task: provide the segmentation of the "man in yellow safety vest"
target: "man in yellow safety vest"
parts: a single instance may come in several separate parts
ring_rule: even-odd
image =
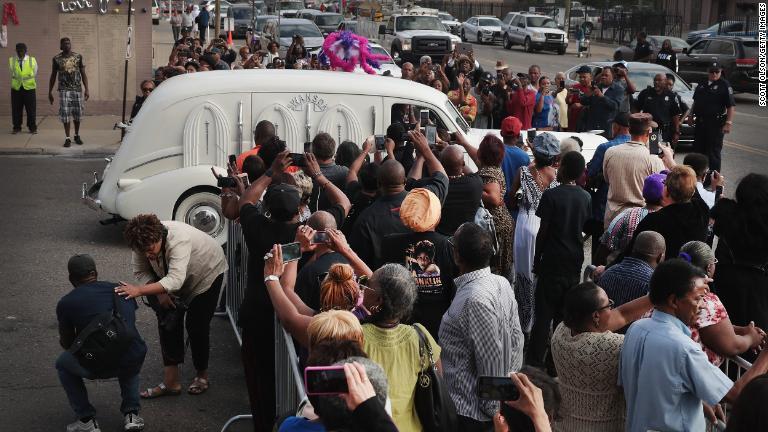
[[[35,58],[31,56],[27,55],[27,46],[23,43],[16,43],[16,50],[17,56],[9,57],[9,62],[11,86],[11,94],[13,134],[19,133],[22,129],[23,111],[26,108],[27,120],[27,126],[31,134],[37,134],[36,115],[36,83],[35,78],[38,71],[38,66]]]

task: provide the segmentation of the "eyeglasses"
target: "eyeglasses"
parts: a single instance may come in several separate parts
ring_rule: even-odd
[[[149,93],[150,93],[155,89],[153,88],[142,88],[142,92]]]
[[[597,309],[596,311],[599,312],[606,309],[612,310],[614,307],[615,302],[611,299],[610,298],[607,305]]]

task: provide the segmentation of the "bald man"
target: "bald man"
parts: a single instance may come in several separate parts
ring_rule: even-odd
[[[380,195],[374,202],[359,215],[350,233],[349,244],[362,260],[371,268],[377,268],[383,263],[382,242],[385,235],[410,232],[400,220],[400,206],[407,193],[405,189],[406,179],[405,170],[401,164],[393,159],[388,159],[378,169],[378,180]],[[417,179],[419,186],[433,192],[444,203],[447,192],[449,181],[444,168],[440,162],[430,149],[425,136],[417,131],[410,131],[409,141],[413,143],[418,157],[414,164],[422,164],[426,166],[431,176],[423,180]]]
[[[637,99],[637,108],[639,112],[649,113],[653,116],[653,120],[658,124],[662,132],[662,137],[665,142],[670,142],[676,145],[679,139],[682,110],[674,93],[670,91],[667,85],[667,78],[665,74],[659,73],[654,76],[653,87],[648,87],[640,92]]]
[[[621,262],[610,267],[602,274],[596,282],[605,290],[609,298],[614,301],[616,307],[647,294],[649,289],[650,280],[654,270],[665,257],[666,244],[663,236],[656,231],[645,231],[638,234],[634,243],[631,256],[624,258]]]
[[[401,69],[401,78],[404,79],[409,80],[413,80],[414,76],[414,66],[411,62],[406,62],[402,64]]]
[[[323,279],[333,265],[338,263],[349,264],[348,260],[342,253],[332,250],[322,242],[314,245],[313,255],[301,269],[296,277],[295,292],[305,305],[315,311],[320,311],[320,287]],[[329,213],[325,211],[316,211],[308,220],[306,226],[298,226],[297,239],[301,237],[299,233],[303,233],[305,238],[311,238],[317,232],[337,229],[335,218]]]
[[[466,173],[464,149],[458,145],[450,145],[443,150],[440,156],[440,161],[444,167],[449,178],[449,186],[442,211],[442,217],[436,231],[445,235],[452,236],[456,230],[462,223],[472,221],[479,206],[483,188],[482,179],[475,173]]]

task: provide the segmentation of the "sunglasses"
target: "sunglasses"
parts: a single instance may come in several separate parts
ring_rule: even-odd
[[[597,309],[596,312],[599,312],[606,309],[612,310],[614,308],[615,302],[611,299],[609,299],[608,304],[602,307]]]

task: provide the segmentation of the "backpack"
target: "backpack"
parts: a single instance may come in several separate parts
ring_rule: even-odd
[[[493,217],[489,211],[485,207],[481,198],[480,204],[474,217],[474,223],[478,225],[482,228],[489,234],[493,248],[492,251],[494,256],[499,252],[499,244],[497,234]]]
[[[113,293],[112,297],[113,309],[102,313],[97,316],[82,330],[78,334],[68,351],[76,357],[81,366],[92,372],[104,372],[116,370],[121,359],[138,336],[135,330],[127,325],[119,311],[117,294]]]

